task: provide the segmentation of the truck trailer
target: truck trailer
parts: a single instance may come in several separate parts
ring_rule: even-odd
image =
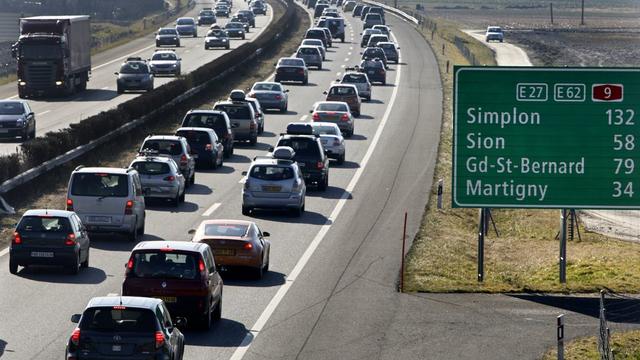
[[[86,15],[75,15],[71,16],[41,16],[20,18],[20,35],[18,41],[12,46],[12,54],[17,60],[18,94],[20,98],[61,95],[69,95],[86,89],[91,70],[91,48],[90,17]]]

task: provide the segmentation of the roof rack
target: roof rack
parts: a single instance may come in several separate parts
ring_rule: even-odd
[[[138,56],[136,57],[128,57],[127,56],[126,61],[142,61],[144,60],[140,57]]]

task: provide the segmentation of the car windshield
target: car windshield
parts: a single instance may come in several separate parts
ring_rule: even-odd
[[[274,83],[257,83],[253,86],[252,90],[255,91],[275,91],[280,92],[282,91],[282,87],[278,84]]]
[[[25,59],[39,60],[42,59],[58,59],[62,57],[62,48],[60,45],[52,44],[34,44],[24,43],[20,48],[20,56]]]
[[[287,166],[267,165],[255,165],[251,170],[249,176],[252,178],[263,180],[274,181],[291,179],[294,177],[294,173],[291,167]]]
[[[91,173],[76,173],[73,177],[71,188],[71,194],[78,196],[107,197],[126,197],[128,194],[128,176],[123,174]]]
[[[16,229],[19,233],[28,232],[59,233],[63,233],[67,234],[72,232],[71,226],[68,218],[47,216],[44,216],[26,216],[21,219]]]
[[[215,106],[215,110],[218,110],[226,112],[229,118],[236,119],[251,119],[251,115],[250,111],[248,107],[243,105],[223,104],[219,104]]]
[[[163,162],[151,161],[137,161],[132,164],[131,167],[137,170],[139,174],[146,175],[157,175],[166,174],[170,173],[170,168],[168,164]]]
[[[185,253],[170,251],[163,250],[139,252],[135,252],[133,256],[133,269],[132,273],[135,277],[144,278],[165,278],[193,280],[198,275],[196,265],[198,263],[197,258],[193,253]]]
[[[224,5],[217,5],[216,8],[217,10],[226,11],[228,7]]]
[[[489,27],[487,31],[489,32],[493,32],[500,33],[502,32],[502,29],[498,27]]]
[[[162,52],[164,53],[154,53],[152,57],[152,60],[161,61],[170,61],[177,60],[177,57],[175,53],[171,52],[166,52],[168,53]]]
[[[22,103],[18,102],[0,102],[0,115],[21,115],[25,113],[24,108]]]
[[[182,154],[182,147],[180,142],[176,140],[146,140],[141,149],[146,150],[156,151],[161,154],[169,155],[173,156]]]
[[[204,236],[219,236],[240,237],[244,237],[247,233],[248,225],[236,224],[206,224],[204,230]]]
[[[304,66],[304,62],[302,60],[296,59],[282,59],[279,61],[279,65],[286,66]]]
[[[141,333],[149,333],[151,337],[157,330],[157,321],[153,310],[120,306],[117,307],[97,307],[86,309],[82,316],[82,320],[79,326],[81,330],[112,333],[130,332]]]
[[[321,103],[316,107],[316,111],[328,111],[347,112],[348,110],[348,105],[344,104],[336,103]]]
[[[182,136],[186,138],[189,144],[196,144],[201,145],[212,144],[212,140],[208,132],[201,131],[185,130],[177,131],[177,135]]]
[[[146,64],[139,62],[129,62],[131,63],[126,63],[122,65],[120,69],[120,73],[125,74],[147,74],[148,72],[148,68]]]
[[[224,115],[218,113],[200,114],[197,113],[187,114],[183,122],[182,126],[189,127],[202,127],[211,128],[220,136],[226,132],[227,132],[227,128],[225,120]]]
[[[231,22],[226,24],[225,28],[236,29],[242,28],[245,26],[241,23],[237,22]]]
[[[177,25],[194,25],[195,23],[193,19],[187,18],[182,18],[177,20]]]
[[[313,157],[320,158],[320,150],[317,145],[316,141],[308,138],[286,138],[281,140],[280,140],[277,146],[288,146],[294,149],[297,157]]]
[[[353,95],[357,94],[355,89],[351,87],[341,86],[335,86],[330,89],[329,94],[332,95]]]
[[[176,33],[177,33],[175,29],[161,29],[159,32],[160,35],[176,35]]]
[[[349,83],[366,83],[367,80],[366,80],[365,76],[361,75],[351,74],[347,74],[343,76],[342,82]]]
[[[338,135],[337,128],[338,127],[332,126],[314,125],[313,128],[313,133],[316,135]]]

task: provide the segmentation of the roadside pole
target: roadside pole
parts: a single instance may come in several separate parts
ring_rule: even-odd
[[[486,212],[484,208],[481,208],[480,211],[479,227],[478,236],[478,253],[477,257],[478,265],[478,282],[483,282],[484,278],[484,252],[485,222],[485,214]]]
[[[564,360],[564,314],[562,314],[557,317],[557,359],[560,360]]]
[[[560,283],[565,284],[566,282],[566,244],[567,238],[566,240],[567,214],[567,210],[562,208],[561,213],[561,218],[560,241],[559,267],[559,275]]]

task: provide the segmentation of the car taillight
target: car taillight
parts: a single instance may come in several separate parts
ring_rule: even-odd
[[[250,125],[250,129],[252,130],[256,128],[256,123],[254,122],[253,121]]]
[[[65,245],[70,246],[74,246],[76,243],[76,237],[74,233],[69,233],[65,241]]]
[[[275,95],[275,99],[277,100],[281,100],[282,98],[282,96],[280,95]]]
[[[76,346],[78,346],[80,341],[80,337],[81,333],[79,328],[75,328],[72,333],[70,339],[71,343]]]
[[[320,121],[321,119],[320,120],[320,115],[317,113],[313,113],[312,118],[313,121]]]
[[[260,117],[260,114],[258,113],[255,114],[255,118],[257,121]]]
[[[72,211],[74,210],[73,201],[72,199],[67,199],[66,202],[66,210],[68,211]]]
[[[298,69],[298,74],[303,75],[304,73],[304,69]]]
[[[165,342],[165,338],[163,333],[161,332],[163,331],[156,331],[155,336],[155,345],[156,349],[158,349],[163,346]]]
[[[176,179],[175,178],[173,175],[169,175],[171,176],[168,176],[162,179],[165,181],[172,182]]]
[[[348,114],[344,114],[341,116],[341,120],[344,121],[348,121],[349,119],[349,118]]]
[[[226,133],[222,136],[226,139],[229,139],[230,138],[230,134],[228,133]]]
[[[382,75],[383,74],[386,72],[382,69],[380,69],[379,68],[378,73]]]
[[[125,275],[127,275],[133,270],[134,262],[133,257],[131,257],[128,262],[127,261]]]
[[[205,150],[208,151],[212,151],[213,149],[213,148],[212,144],[206,144],[205,146]]]
[[[187,156],[184,154],[183,154],[180,159],[180,163],[181,165],[185,164],[186,166],[187,162]]]
[[[14,232],[13,237],[12,243],[17,245],[22,243],[22,239],[20,233],[18,232]]]
[[[134,201],[130,200],[129,199],[126,203],[125,208],[125,215],[132,215],[133,213],[133,209]]]
[[[203,260],[201,258],[199,261],[199,270],[200,272],[204,272],[206,268]]]
[[[253,248],[253,244],[249,242],[248,242],[243,245],[243,249],[248,250],[254,249]]]
[[[324,167],[324,163],[320,161],[316,164],[317,169],[323,169]]]

